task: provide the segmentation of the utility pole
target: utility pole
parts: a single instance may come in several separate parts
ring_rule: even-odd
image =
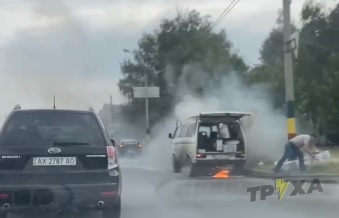
[[[287,122],[287,126],[288,140],[296,136],[295,110],[294,103],[294,92],[293,69],[293,49],[291,45],[292,44],[291,35],[291,17],[290,8],[292,0],[283,0],[283,17],[284,25],[283,29],[284,51],[284,66],[285,84],[286,102]]]
[[[150,131],[149,126],[149,114],[148,95],[148,91],[146,91],[145,104],[146,120],[146,138],[148,142],[149,140]],[[145,74],[145,88],[148,89],[148,71],[146,71]]]
[[[113,124],[113,117],[114,119],[113,112],[113,105],[112,96],[110,93],[110,108],[111,120],[111,124]]]

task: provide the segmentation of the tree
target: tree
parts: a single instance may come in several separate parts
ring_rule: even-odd
[[[339,104],[337,94],[339,83],[337,76],[339,70],[337,62],[339,57],[338,55],[339,45],[338,41],[339,33],[338,29],[339,19],[339,4],[332,10],[330,14],[325,14],[319,5],[308,4],[304,9],[302,13],[303,26],[300,35],[300,46],[299,57],[297,62],[296,79],[296,100],[298,109],[305,115],[311,116],[312,121],[316,124],[318,130],[325,131],[334,130],[339,131],[338,115]]]
[[[274,100],[274,107],[281,107],[285,102],[284,72],[284,64],[283,41],[283,24],[282,11],[279,11],[278,17],[276,21],[276,25],[270,32],[268,36],[264,41],[261,48],[260,53],[260,57],[261,63],[251,69],[247,77],[247,81],[251,84],[261,84],[265,85],[269,92],[271,93]],[[295,31],[296,29],[294,25],[292,25],[292,31]]]
[[[297,110],[306,117],[310,117],[319,131],[339,131],[339,113],[338,88],[339,84],[338,75],[339,69],[337,64],[339,59],[338,53],[339,49],[339,44],[338,40],[339,34],[339,4],[328,14],[324,13],[321,5],[317,5],[310,2],[303,8],[301,15],[303,23],[300,33],[299,52],[298,59],[294,60],[295,93]],[[264,42],[260,53],[261,63],[250,70],[247,79],[250,83],[262,84],[266,85],[270,92],[274,94],[276,106],[280,106],[285,102],[284,83],[283,60],[283,33],[280,13],[277,23],[277,27],[273,28],[268,37]]]
[[[175,102],[179,101],[183,94],[188,93],[195,95],[203,95],[207,83],[213,81],[217,86],[221,77],[232,71],[236,71],[239,75],[244,76],[248,70],[248,68],[241,57],[236,54],[231,52],[232,48],[232,44],[227,38],[226,32],[223,30],[218,33],[213,32],[212,28],[212,24],[208,16],[202,16],[195,9],[186,13],[178,11],[177,16],[173,19],[163,19],[158,29],[152,33],[144,34],[138,42],[138,48],[133,52],[133,60],[125,60],[121,65],[121,70],[124,76],[119,82],[120,91],[129,99],[128,107],[134,108],[131,113],[138,114],[143,113],[143,100],[133,99],[132,87],[137,86],[143,86],[143,79],[147,71],[149,85],[159,86],[161,98],[150,101],[150,107],[157,112],[150,118],[154,122],[168,113],[171,109]],[[185,83],[185,90],[180,89]]]

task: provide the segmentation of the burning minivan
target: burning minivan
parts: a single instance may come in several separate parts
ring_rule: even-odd
[[[173,146],[172,159],[173,169],[176,174],[182,171],[191,177],[198,176],[212,176],[221,171],[228,172],[232,175],[240,174],[242,171],[246,162],[246,153],[247,149],[246,138],[240,120],[245,116],[250,116],[252,113],[232,112],[227,111],[223,112],[212,112],[204,113],[178,121],[174,133],[168,134]]]

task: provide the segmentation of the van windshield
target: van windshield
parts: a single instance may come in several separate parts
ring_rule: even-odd
[[[3,128],[1,133],[0,142],[0,147],[9,146],[21,147],[24,146],[50,146],[54,144],[67,145],[96,145],[100,146],[105,145],[105,139],[98,123],[93,115],[84,113],[53,111],[21,111],[13,114]]]

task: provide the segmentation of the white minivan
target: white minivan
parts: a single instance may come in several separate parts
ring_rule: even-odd
[[[252,113],[231,112],[225,111],[223,112],[217,112],[201,113],[196,116],[190,117],[186,119],[178,121],[173,134],[169,132],[169,138],[171,139],[173,147],[172,157],[173,169],[175,173],[179,173],[183,169],[185,169],[185,173],[191,177],[198,176],[211,176],[221,169],[226,169],[232,175],[240,175],[246,162],[246,151],[247,146],[244,132],[240,120],[245,116],[250,116]]]

